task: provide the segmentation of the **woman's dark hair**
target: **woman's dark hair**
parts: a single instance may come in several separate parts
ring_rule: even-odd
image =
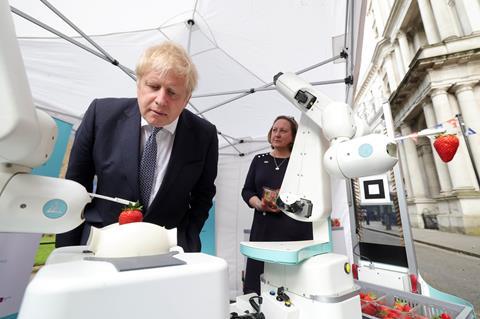
[[[271,145],[271,138],[273,127],[276,121],[280,120],[281,119],[285,120],[289,122],[291,131],[292,133],[292,137],[293,141],[291,142],[289,146],[289,150],[292,151],[293,145],[296,135],[298,129],[298,125],[294,117],[284,115],[280,115],[275,119],[269,131],[267,137],[268,137],[268,141]],[[273,145],[272,148],[273,150]]]

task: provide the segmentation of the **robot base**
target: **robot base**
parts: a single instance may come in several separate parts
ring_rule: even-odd
[[[114,318],[118,319],[145,318],[205,318],[226,319],[229,313],[227,264],[223,259],[200,253],[181,253],[173,256],[183,264],[179,265],[123,271],[119,271],[111,262],[86,260],[87,255],[81,252],[86,246],[66,247],[55,250],[49,258],[49,262],[36,275],[27,288],[19,314],[18,319],[81,319]]]
[[[267,319],[361,319],[362,315],[359,294],[359,288],[354,283],[353,277],[349,271],[349,264],[346,256],[329,253],[313,257],[297,265],[286,265],[269,263],[265,263],[265,271],[262,277],[261,288],[262,303],[260,310]],[[241,303],[238,303],[237,312],[241,313],[243,309],[238,309]]]

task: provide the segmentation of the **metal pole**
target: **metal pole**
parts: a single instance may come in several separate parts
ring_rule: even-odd
[[[130,69],[122,65],[100,46],[65,16],[46,0],[39,0],[44,4],[72,28],[84,38],[93,46],[107,58],[109,62],[117,66],[129,76],[136,80],[136,77],[132,77],[135,73]]]
[[[248,92],[246,92],[240,95],[227,100],[216,105],[214,105],[196,114],[202,114],[217,108],[221,106],[239,99],[248,95],[252,94],[256,91],[264,90],[265,89],[273,85],[275,83],[271,82],[270,82],[258,88],[252,89]],[[301,74],[310,70],[316,68],[320,66],[336,60],[340,58],[342,56],[338,55],[336,56],[318,63],[306,68],[299,71],[295,72],[296,75]],[[341,80],[334,80],[336,81],[340,81]],[[343,83],[345,81],[343,80],[342,80]]]
[[[226,156],[244,156],[257,153],[258,152],[265,149],[270,148],[270,146],[267,146],[260,148],[244,153],[237,154],[231,153],[219,153],[219,155]]]
[[[38,20],[19,10],[12,6],[10,6],[12,12],[25,19],[52,33],[77,46],[98,57],[108,62],[112,62],[105,56],[95,51],[81,43],[53,28],[52,28]],[[123,70],[126,74],[134,80],[136,80],[135,76],[127,71],[126,72],[126,67],[122,66],[118,63],[118,67]]]
[[[207,97],[224,95],[237,94],[243,93],[248,94],[250,94],[261,91],[269,91],[277,89],[274,87],[262,87],[260,88],[254,88],[239,90],[213,93],[201,94],[192,96],[192,98],[200,98]],[[335,80],[321,81],[313,82],[309,83],[313,86],[316,86],[332,84],[344,83],[346,79],[337,79]]]
[[[217,130],[217,134],[219,135],[232,147],[240,154],[241,153],[239,149],[235,147],[236,146],[232,144],[231,141],[229,141],[227,137]],[[196,111],[199,116],[208,121],[204,115],[203,114],[199,114],[198,111],[199,111],[197,107],[190,101],[187,103]]]
[[[418,276],[418,268],[413,236],[409,217],[405,191],[402,176],[402,170],[398,162],[393,169],[397,191],[397,195],[400,212],[400,216],[401,220],[407,258],[409,273],[414,274]],[[389,103],[385,102],[383,105],[383,111],[386,130],[389,137],[394,138],[394,130],[392,117]]]
[[[462,114],[458,113],[456,116],[458,120],[463,137],[465,142],[470,159],[472,163],[472,165],[476,178],[479,188],[480,186],[480,180],[479,173],[474,162],[473,161],[473,154],[471,150],[471,147],[470,142],[467,135],[465,125]]]
[[[267,140],[246,140],[246,141],[242,139],[236,139],[237,141],[232,143],[232,145],[224,145],[220,147],[219,146],[219,150],[221,150],[232,146],[233,145],[252,143],[267,143]],[[219,134],[221,134],[220,132]]]

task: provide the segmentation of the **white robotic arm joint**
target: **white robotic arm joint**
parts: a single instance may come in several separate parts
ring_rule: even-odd
[[[323,135],[329,142],[330,146],[323,157],[323,165],[319,167],[326,169],[329,174],[341,178],[351,178],[381,174],[392,168],[397,163],[396,150],[396,142],[392,139],[380,134],[371,134],[362,136],[370,131],[367,124],[356,115],[348,104],[334,101],[315,89],[310,83],[301,79],[293,73],[279,73],[273,78],[278,91],[290,101],[317,125],[321,128]]]

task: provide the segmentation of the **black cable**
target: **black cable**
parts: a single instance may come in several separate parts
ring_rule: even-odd
[[[360,253],[360,249],[358,253],[356,253],[355,249],[359,248],[360,240],[360,238],[357,233],[358,238],[359,237],[356,244],[353,248],[352,250],[354,255],[358,256],[361,260],[362,258],[366,260],[371,264],[373,264],[372,260],[365,256],[362,256]]]
[[[260,312],[260,305],[262,304],[263,298],[260,296],[253,296],[249,298],[249,302],[253,309],[258,313]],[[255,299],[258,299],[258,305],[255,301]]]

